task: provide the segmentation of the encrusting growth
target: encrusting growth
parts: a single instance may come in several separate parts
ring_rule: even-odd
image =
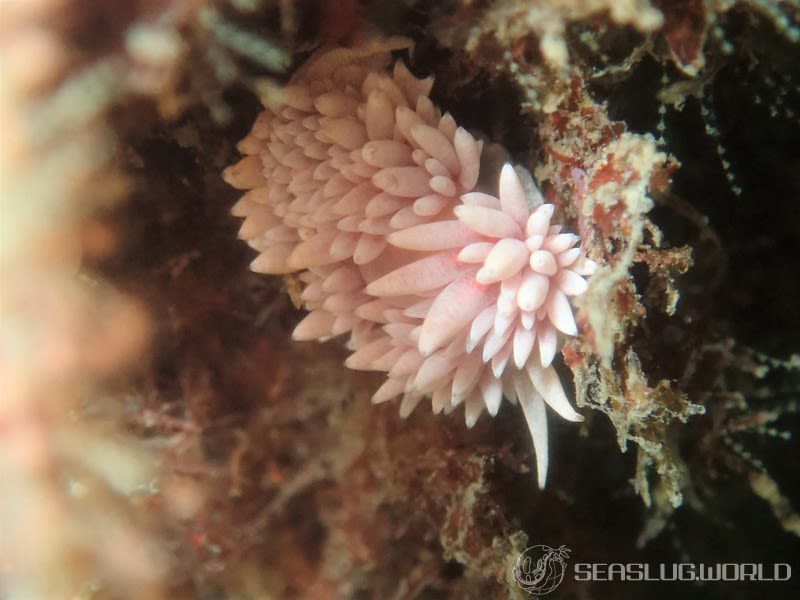
[[[567,399],[552,362],[558,347],[558,333],[578,334],[568,297],[583,293],[595,265],[582,254],[578,237],[551,223],[554,206],[526,193],[516,169],[507,163],[501,170],[496,194],[476,190],[484,144],[436,108],[428,97],[434,79],[416,79],[400,60],[389,71],[390,51],[408,46],[407,41],[393,39],[381,45],[356,49],[324,49],[311,58],[282,90],[282,97],[259,115],[249,135],[237,146],[246,157],[225,171],[224,178],[236,188],[249,190],[233,208],[233,214],[245,218],[239,233],[259,254],[250,267],[257,272],[280,274],[298,272],[306,286],[301,296],[309,313],[293,332],[296,340],[323,340],[349,332],[347,367],[387,372],[387,380],[372,397],[375,404],[401,396],[400,414],[407,417],[423,397],[430,397],[435,414],[464,404],[467,427],[474,425],[484,408],[495,416],[503,396],[521,405],[533,439],[540,487],[545,485],[548,463],[548,440],[545,403],[570,422],[582,420]]]

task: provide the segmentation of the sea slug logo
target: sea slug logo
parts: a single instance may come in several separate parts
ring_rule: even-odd
[[[566,568],[566,561],[571,550],[563,545],[556,549],[545,545],[536,545],[528,548],[519,556],[514,568],[514,576],[519,585],[527,592],[540,596],[550,593],[558,587],[563,580]]]

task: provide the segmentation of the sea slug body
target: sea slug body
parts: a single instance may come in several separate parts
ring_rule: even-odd
[[[259,254],[250,267],[257,272],[279,274],[299,272],[305,287],[301,297],[309,312],[293,332],[296,340],[323,340],[349,333],[347,367],[387,372],[387,380],[372,396],[375,404],[401,396],[400,413],[407,417],[423,397],[431,397],[434,413],[450,412],[463,403],[467,426],[473,426],[484,409],[495,416],[503,398],[520,403],[533,439],[540,488],[545,484],[548,465],[548,438],[545,404],[571,422],[583,419],[570,405],[553,364],[560,336],[579,334],[568,297],[584,293],[595,264],[584,256],[577,237],[551,222],[555,206],[527,196],[517,170],[509,164],[502,166],[494,193],[476,190],[484,145],[429,100],[433,78],[417,79],[399,59],[390,71],[390,50],[404,47],[400,40],[362,49],[325,48],[314,55],[292,78],[279,99],[258,116],[251,131],[237,146],[245,157],[223,173],[229,184],[247,191],[231,211],[244,220],[239,233]]]

